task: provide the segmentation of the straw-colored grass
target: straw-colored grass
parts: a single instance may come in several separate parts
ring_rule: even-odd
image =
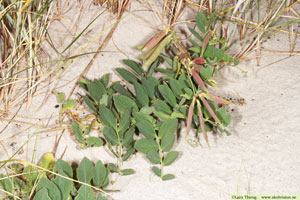
[[[45,40],[46,32],[53,14],[54,0],[38,1],[16,1],[2,0],[0,3],[0,16],[1,20],[0,25],[0,64],[1,68],[0,81],[0,102],[5,111],[9,110],[10,106],[14,104],[17,98],[22,99],[27,102],[27,107],[31,104],[32,97],[37,87],[36,83],[40,78],[44,76],[47,71],[49,66],[45,64],[49,57],[43,50],[41,47],[41,43]]]

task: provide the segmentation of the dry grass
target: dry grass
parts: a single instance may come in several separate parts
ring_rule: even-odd
[[[0,81],[0,101],[3,106],[0,106],[7,112],[17,99],[21,99],[27,103],[27,107],[30,105],[33,95],[37,87],[37,81],[43,77],[48,70],[49,65],[45,64],[48,61],[49,57],[41,47],[41,43],[45,40],[46,32],[53,14],[53,1],[48,0],[43,2],[39,1],[18,1],[14,2],[6,0],[2,0],[0,6],[1,12],[0,33],[0,64],[1,68]]]

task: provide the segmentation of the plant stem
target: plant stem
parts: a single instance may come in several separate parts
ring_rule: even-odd
[[[155,135],[156,142],[158,145],[159,150],[160,162],[160,172],[161,170],[160,176],[162,179],[163,169],[163,153],[162,149],[160,145],[160,141],[157,135]]]

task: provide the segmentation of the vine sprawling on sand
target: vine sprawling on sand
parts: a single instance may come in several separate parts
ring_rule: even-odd
[[[189,28],[193,37],[188,45],[183,45],[177,36],[174,27],[184,4],[183,0],[173,1],[165,1],[164,6],[165,16],[168,20],[168,27],[160,31],[144,45],[138,47],[142,52],[139,63],[133,60],[122,60],[127,68],[117,68],[116,71],[123,81],[110,82],[110,74],[91,80],[83,78],[92,64],[95,58],[108,42],[121,19],[123,13],[130,4],[130,0],[118,1],[108,1],[94,0],[94,5],[106,5],[109,10],[117,15],[117,21],[110,32],[99,47],[92,60],[81,74],[79,84],[85,92],[78,94],[79,99],[65,99],[64,93],[53,91],[57,96],[60,107],[60,125],[62,125],[64,117],[68,116],[72,122],[70,129],[81,149],[104,146],[115,156],[116,161],[112,163],[103,163],[99,160],[95,164],[87,158],[83,158],[77,167],[59,159],[55,161],[53,153],[46,153],[37,165],[20,160],[12,159],[1,161],[1,168],[9,162],[6,175],[0,173],[0,189],[8,199],[87,200],[103,200],[112,198],[107,188],[112,181],[109,175],[116,173],[121,176],[130,175],[135,173],[134,169],[123,168],[123,163],[134,154],[142,152],[151,163],[151,171],[164,181],[175,178],[174,174],[167,173],[165,168],[173,163],[179,157],[179,152],[173,149],[177,137],[180,133],[182,122],[186,124],[185,138],[193,145],[188,137],[191,128],[197,132],[196,137],[193,141],[197,143],[200,139],[200,132],[209,147],[209,136],[206,132],[218,130],[222,133],[231,134],[227,127],[231,121],[231,117],[226,111],[225,107],[229,102],[213,94],[209,88],[218,86],[214,78],[222,67],[226,65],[235,65],[239,63],[238,59],[246,55],[257,46],[270,30],[293,23],[300,20],[291,20],[278,25],[272,25],[285,8],[291,8],[296,2],[286,0],[277,2],[272,6],[268,0],[269,13],[262,19],[260,15],[261,1],[237,1],[235,6],[217,11],[214,7],[214,1],[207,1],[207,12],[198,12],[195,20],[196,28]],[[10,55],[5,51],[1,52],[1,64],[7,73],[1,83],[5,86],[1,88],[0,100],[5,102],[7,110],[8,104],[7,94],[13,91],[14,77],[24,70],[16,69],[15,57],[19,62],[24,55],[30,54],[31,65],[28,80],[28,87],[25,93],[29,104],[35,87],[33,75],[36,71],[32,66],[42,66],[40,59],[36,57],[40,48],[40,38],[46,34],[48,16],[40,13],[51,13],[49,8],[53,1],[34,1],[34,5],[27,1],[22,7],[17,1],[11,4],[4,0],[2,17],[8,20],[1,24],[4,42],[0,41],[10,49],[10,38],[14,33],[18,36],[13,46],[21,49],[14,49]],[[227,52],[233,41],[232,36],[239,25],[240,43],[244,42],[250,38],[254,38],[233,58]],[[248,19],[247,12],[254,8],[258,10],[258,23],[245,23]],[[89,110],[89,114],[84,118],[75,110],[79,102],[85,104]],[[41,25],[42,29],[33,36],[28,37],[27,24]],[[101,14],[99,14],[62,52],[70,48],[81,35]],[[237,23],[229,35],[224,25],[225,21]],[[10,29],[20,30],[21,34],[17,35],[18,31],[10,33]],[[217,22],[221,22],[219,32],[216,27]],[[97,131],[97,136],[91,134],[92,130]],[[224,15],[232,12],[230,19]],[[38,23],[33,23],[30,19],[36,19]],[[42,70],[36,74],[41,77]],[[35,46],[33,39],[38,39]],[[260,56],[257,56],[258,65]]]
[[[37,184],[34,194],[34,199],[46,198],[53,199],[69,199],[72,195],[76,199],[95,199],[93,189],[101,191],[109,184],[108,173],[117,173],[121,175],[129,175],[134,173],[134,169],[123,169],[122,165],[132,154],[139,152],[146,155],[147,159],[152,163],[152,172],[164,181],[176,178],[173,174],[165,173],[164,167],[171,165],[179,157],[179,152],[172,149],[176,139],[176,134],[181,130],[180,121],[186,121],[186,138],[191,128],[202,133],[209,147],[208,131],[216,127],[219,131],[229,133],[226,129],[232,119],[223,107],[229,102],[209,92],[209,87],[216,87],[214,77],[218,72],[220,66],[239,62],[225,52],[226,38],[221,38],[211,29],[218,17],[215,13],[208,16],[199,12],[196,18],[197,30],[189,29],[198,41],[190,40],[192,47],[186,49],[179,42],[171,27],[160,32],[139,49],[144,53],[141,57],[142,63],[131,60],[122,60],[128,68],[116,68],[117,72],[126,83],[120,81],[111,83],[109,73],[95,80],[82,79],[79,83],[86,93],[79,95],[91,112],[91,119],[86,123],[71,110],[77,105],[75,100],[66,101],[63,93],[55,93],[61,106],[60,119],[65,112],[71,116],[73,122],[71,129],[81,148],[106,146],[116,158],[116,163],[109,163],[104,166],[100,160],[95,165],[85,157],[75,170],[63,160],[54,161],[52,154],[46,154],[38,165],[37,169],[46,168],[46,172],[32,172],[32,170],[36,170],[35,166],[29,166],[24,168],[17,164],[10,165],[12,174],[31,172],[28,176],[24,175],[20,178],[5,179],[1,183],[3,188],[9,192],[16,189],[25,197],[32,195],[30,188],[35,184]],[[98,137],[89,135],[94,128],[100,131]],[[106,198],[99,194],[98,199]],[[17,188],[11,187],[17,183]],[[167,54],[162,54],[164,49]],[[85,184],[93,186],[89,187]]]

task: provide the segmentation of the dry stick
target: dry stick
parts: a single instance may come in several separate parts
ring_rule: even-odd
[[[77,83],[81,80],[83,76],[85,76],[87,72],[88,72],[94,61],[99,54],[102,49],[105,48],[112,36],[121,20],[122,14],[124,13],[121,13],[114,25],[108,34],[105,38],[103,42],[98,48],[96,52],[93,57],[85,68],[82,72],[78,78],[69,95],[67,99],[68,100],[69,100],[77,86],[78,86]],[[57,150],[58,144],[59,143],[62,136],[65,130],[63,130],[59,137],[55,142],[55,144],[53,150],[53,154],[55,155]]]
[[[289,58],[293,56],[294,55],[289,55],[291,56],[288,56],[284,58],[277,60],[266,65],[261,67],[258,69],[257,69],[256,73],[257,73],[261,70],[272,65],[276,63],[284,60]]]
[[[12,122],[13,122],[15,117],[16,117],[20,110],[23,104],[22,103],[17,111],[9,121],[9,122],[0,132],[1,135],[7,128],[10,124]],[[2,119],[0,120],[4,121],[7,119]]]

